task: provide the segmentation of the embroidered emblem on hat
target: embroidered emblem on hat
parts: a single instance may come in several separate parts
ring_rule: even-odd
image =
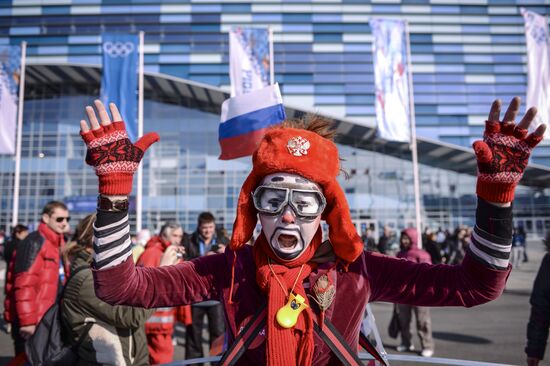
[[[293,155],[298,157],[300,156],[307,155],[308,151],[310,147],[310,142],[306,139],[300,136],[296,136],[298,137],[293,137],[287,142],[287,146],[289,153]]]

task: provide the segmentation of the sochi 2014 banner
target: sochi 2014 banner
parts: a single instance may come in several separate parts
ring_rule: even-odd
[[[101,86],[101,99],[105,104],[111,102],[117,105],[125,123],[128,135],[132,141],[135,141],[137,134],[137,93],[138,75],[137,71],[139,58],[138,49],[139,36],[132,34],[103,34],[102,39],[103,61],[103,72]]]
[[[370,24],[373,36],[372,44],[375,82],[375,101],[378,133],[380,137],[388,140],[410,142],[410,114],[406,43],[407,39],[405,22],[401,20],[377,19],[371,19]]]
[[[21,62],[21,48],[18,46],[0,46],[0,154],[15,154],[16,127],[17,123],[18,98]]]
[[[257,90],[269,85],[270,80],[270,38],[268,29],[259,29],[235,27],[229,33],[231,96],[236,96],[248,93],[253,90]]]
[[[521,9],[522,14],[525,22],[525,32],[527,49],[528,67],[528,82],[526,103],[527,107],[537,107],[538,111],[536,120],[529,129],[535,129],[539,124],[550,122],[550,57],[549,32],[546,17],[525,9]],[[548,129],[545,138],[549,138]]]

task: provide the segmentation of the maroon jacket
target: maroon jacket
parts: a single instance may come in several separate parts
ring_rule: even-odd
[[[37,231],[30,234],[18,245],[14,268],[14,284],[13,289],[17,319],[20,326],[33,325],[37,324],[45,313],[54,303],[58,294],[59,282],[60,250],[64,243],[63,236],[54,232],[46,224],[41,223]]]
[[[309,275],[309,283],[313,284],[320,275],[328,272],[335,282],[337,290],[335,300],[325,314],[352,347],[358,344],[359,329],[366,303],[374,301],[384,301],[422,306],[464,306],[469,307],[487,302],[498,297],[504,288],[510,269],[502,270],[490,268],[468,253],[462,264],[456,266],[420,264],[375,253],[365,252],[345,272],[339,265],[336,270],[328,271],[335,263],[326,261]],[[228,248],[224,254],[205,256],[173,266],[154,268],[135,267],[131,258],[116,266],[94,271],[95,286],[97,296],[108,303],[148,307],[164,307],[215,299],[223,302],[227,325],[228,343],[232,342],[243,321],[252,315],[266,299],[256,284],[256,271],[251,246],[237,252],[233,304],[228,304],[231,267],[235,253]],[[339,363],[320,338],[315,335],[315,353],[313,365],[331,365]],[[243,365],[265,364],[265,346],[263,341],[257,348],[248,350],[238,362]],[[304,285],[307,292],[310,286]],[[315,310],[315,303],[310,301]]]
[[[417,230],[413,228],[408,228],[402,231],[401,235],[406,235],[409,239],[411,243],[411,247],[407,250],[400,251],[397,255],[398,258],[403,258],[414,262],[421,263],[431,263],[431,258],[430,254],[426,251],[418,247],[418,239]]]

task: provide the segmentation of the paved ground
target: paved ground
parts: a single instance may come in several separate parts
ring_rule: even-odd
[[[522,268],[513,270],[507,284],[506,290],[500,298],[493,302],[480,306],[468,309],[464,308],[431,308],[433,331],[435,342],[435,357],[443,357],[512,364],[517,365],[525,365],[525,356],[524,352],[526,328],[530,310],[529,297],[534,279],[544,253],[542,243],[529,243],[528,251],[530,262],[522,264]],[[382,338],[388,353],[395,353],[395,347],[399,344],[398,340],[392,339],[387,335],[387,325],[391,317],[392,305],[385,303],[374,303],[373,309]],[[392,366],[399,365],[421,365],[419,364],[392,362]],[[419,338],[415,336],[416,349],[419,349]],[[550,360],[550,345],[545,353]],[[547,360],[540,365],[549,366],[550,362]]]
[[[529,296],[534,278],[544,252],[541,243],[529,243],[529,250],[530,261],[526,263],[519,269],[512,272],[505,292],[497,301],[471,309],[457,308],[432,308],[432,320],[436,349],[435,356],[520,365],[525,365],[523,349],[525,345],[525,332],[530,309],[529,304]],[[373,309],[382,338],[388,353],[395,353],[394,349],[398,342],[387,335],[387,325],[391,315],[392,305],[385,303],[374,303]],[[0,331],[0,366],[5,365],[13,355],[11,339],[5,331]],[[175,359],[184,359],[184,350],[182,346],[176,346]],[[422,365],[419,363],[406,363],[392,362],[392,366],[407,365]],[[0,275],[3,285],[4,266],[3,261],[0,267]],[[183,344],[183,334],[180,328],[178,340]],[[546,361],[540,366],[550,366],[550,362]],[[547,357],[550,358],[550,349],[546,350]],[[416,346],[419,347],[418,338],[415,337]]]

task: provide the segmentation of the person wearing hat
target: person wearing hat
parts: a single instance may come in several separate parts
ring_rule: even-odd
[[[98,212],[95,227],[94,279],[97,296],[109,303],[146,307],[176,306],[214,299],[222,302],[227,325],[226,336],[229,347],[221,363],[227,364],[227,357],[240,364],[297,365],[328,365],[352,359],[357,349],[360,325],[367,301],[383,301],[421,306],[473,306],[493,300],[501,294],[510,271],[509,262],[514,191],[527,164],[531,151],[542,138],[545,125],[528,136],[527,129],[537,111],[532,107],[517,126],[514,121],[519,109],[519,99],[514,97],[504,117],[504,122],[500,122],[500,100],[492,104],[483,140],[474,144],[478,165],[477,194],[479,198],[472,244],[462,263],[454,266],[417,263],[364,251],[361,239],[352,223],[345,195],[336,178],[340,171],[340,160],[329,123],[316,116],[307,121],[286,121],[281,125],[268,129],[253,156],[253,168],[241,188],[231,242],[225,253],[202,257],[172,266],[156,268],[138,268],[132,262],[129,234],[127,197],[131,192],[132,178],[146,149],[159,139],[157,133],[149,133],[133,144],[127,137],[123,123],[115,105],[110,105],[114,123],[101,102],[95,101],[100,121],[92,107],[86,108],[91,127],[82,119],[81,134],[88,148],[86,162],[94,167],[99,178]],[[252,246],[246,244],[252,237],[259,216],[262,232]],[[329,240],[323,242],[320,221],[325,220],[329,228]]]

